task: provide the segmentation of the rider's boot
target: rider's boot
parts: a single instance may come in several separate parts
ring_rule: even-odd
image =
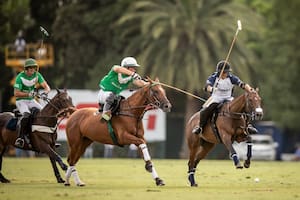
[[[111,104],[108,102],[107,101],[104,105],[102,115],[102,119],[107,120],[105,121],[109,121],[111,118],[112,114],[111,113],[111,109],[110,111],[111,107]]]
[[[197,134],[197,135],[202,134],[203,128],[205,125],[206,123],[206,119],[205,115],[206,117],[205,113],[207,109],[205,108],[204,108],[200,110],[200,120],[199,125],[195,126],[193,130],[192,129],[192,133]]]
[[[258,131],[252,124],[248,124],[247,128],[247,132],[250,134],[257,134],[258,132]]]
[[[15,146],[21,148],[23,148],[25,143],[25,135],[27,127],[27,126],[29,122],[30,113],[25,112],[18,122],[18,129],[17,127],[18,133],[18,137],[15,142]]]
[[[211,104],[207,107],[201,109],[200,112],[200,120],[199,125],[195,126],[193,130],[192,129],[192,133],[197,134],[197,135],[202,134],[204,126],[206,125],[207,121],[211,115],[212,113],[218,105],[218,103],[213,103]]]

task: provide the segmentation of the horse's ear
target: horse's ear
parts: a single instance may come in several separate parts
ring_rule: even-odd
[[[57,87],[56,89],[56,90],[59,95],[60,91]]]
[[[159,82],[159,78],[157,76],[155,79],[155,82]]]
[[[259,93],[259,88],[258,87],[255,89],[257,93],[258,91]]]
[[[151,83],[152,85],[153,81],[149,76],[148,76],[146,76],[147,81]]]

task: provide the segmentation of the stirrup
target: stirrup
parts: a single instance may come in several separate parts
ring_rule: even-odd
[[[23,138],[18,138],[15,142],[15,146],[21,148],[23,148],[24,147],[25,141]]]
[[[258,130],[254,127],[251,125],[250,124],[247,128],[247,132],[250,134],[257,134],[258,132]]]
[[[107,120],[105,121],[109,121],[111,118],[111,114],[109,113],[103,113],[102,115],[102,119]]]
[[[202,127],[198,126],[194,127],[194,129],[192,131],[192,133],[197,134],[197,135],[202,133]]]

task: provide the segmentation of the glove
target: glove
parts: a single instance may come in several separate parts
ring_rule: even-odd
[[[34,98],[35,97],[37,93],[33,90],[31,91],[30,91],[28,96]]]
[[[142,79],[140,75],[135,72],[131,75],[134,80],[141,80]]]
[[[43,99],[48,99],[48,94],[44,92],[40,94],[40,98]]]

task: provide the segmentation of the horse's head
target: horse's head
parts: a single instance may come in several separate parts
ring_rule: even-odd
[[[253,88],[250,92],[246,94],[247,97],[246,108],[248,112],[251,112],[253,120],[261,120],[263,117],[263,110],[261,106],[261,98],[258,93],[258,89],[254,90]]]
[[[61,91],[58,89],[56,89],[57,93],[49,102],[48,104],[52,107],[58,112],[59,112],[68,108],[75,108],[73,104],[72,99],[68,94],[66,90],[62,91]]]
[[[154,106],[158,107],[164,111],[165,112],[170,112],[172,106],[167,97],[165,91],[159,83],[159,82],[158,78],[154,79],[156,80],[154,81],[149,78],[148,77],[148,81],[150,82],[149,88],[148,99],[149,103],[154,104]]]

